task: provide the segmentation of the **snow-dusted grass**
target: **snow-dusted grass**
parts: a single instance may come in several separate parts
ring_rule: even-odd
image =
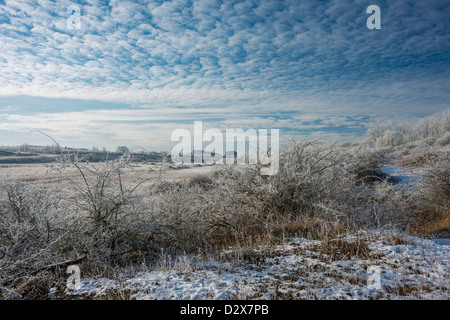
[[[324,251],[324,241],[296,238],[278,246],[246,248],[230,248],[219,253],[214,257],[205,258],[200,255],[189,255],[164,267],[121,276],[114,279],[82,279],[80,285],[73,290],[65,289],[65,295],[76,297],[82,296],[97,299],[104,299],[121,297],[133,299],[263,299],[450,299],[450,246],[418,238],[379,232],[347,236],[340,240],[350,243],[363,242],[369,250],[361,256],[351,256],[341,255],[332,257]],[[381,271],[379,282],[382,287],[372,286],[370,269],[376,266]]]

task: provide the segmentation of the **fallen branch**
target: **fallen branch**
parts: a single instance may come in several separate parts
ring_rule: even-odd
[[[5,251],[4,251],[0,249],[0,253],[3,253],[3,256],[1,257],[0,258],[1,259],[5,257],[5,256],[9,256],[11,258],[15,261],[19,260],[14,256]]]
[[[57,268],[63,267],[67,267],[71,265],[74,265],[79,264],[87,260],[87,257],[85,256],[82,257],[74,260],[69,260],[64,262],[53,264],[41,267],[32,271],[27,273],[29,275],[35,274],[42,271],[46,271],[53,270]]]

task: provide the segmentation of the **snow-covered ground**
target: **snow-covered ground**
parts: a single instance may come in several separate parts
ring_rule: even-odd
[[[386,174],[394,178],[394,183],[400,185],[408,184],[412,184],[416,183],[418,176],[417,172],[413,173],[412,171],[402,167],[391,166],[389,167],[385,167],[381,168],[381,171]]]
[[[118,276],[114,279],[83,279],[73,290],[66,289],[66,294],[77,296],[93,296],[99,298],[113,291],[118,295],[136,299],[187,299],[191,300],[220,299],[352,299],[450,299],[450,250],[449,241],[435,241],[412,237],[401,237],[402,241],[394,241],[392,235],[381,233],[364,234],[342,239],[345,243],[361,244],[361,252],[351,256],[324,251],[324,242],[315,240],[295,239],[278,246],[234,249],[223,251],[214,258],[203,259],[199,256],[184,256],[155,269]]]

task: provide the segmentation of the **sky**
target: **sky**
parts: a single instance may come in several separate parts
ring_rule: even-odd
[[[149,151],[168,151],[176,142],[171,142],[171,133],[178,128],[192,130],[194,121],[203,121],[203,128],[232,129],[279,129],[282,141],[295,137],[315,137],[340,142],[361,140],[369,128],[379,123],[416,122],[428,115],[450,107],[450,0],[407,1],[345,0],[321,1],[299,0],[284,1],[264,0],[222,1],[212,0],[132,1],[0,0],[0,145],[36,144],[50,146],[53,142],[39,131],[44,132],[64,146],[90,148],[94,146],[114,150],[118,146],[141,147]],[[380,7],[381,29],[369,29],[366,21],[373,15],[365,11],[371,4]]]

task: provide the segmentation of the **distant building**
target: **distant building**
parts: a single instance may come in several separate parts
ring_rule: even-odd
[[[118,153],[125,153],[129,152],[129,149],[125,146],[119,146],[116,151]]]

